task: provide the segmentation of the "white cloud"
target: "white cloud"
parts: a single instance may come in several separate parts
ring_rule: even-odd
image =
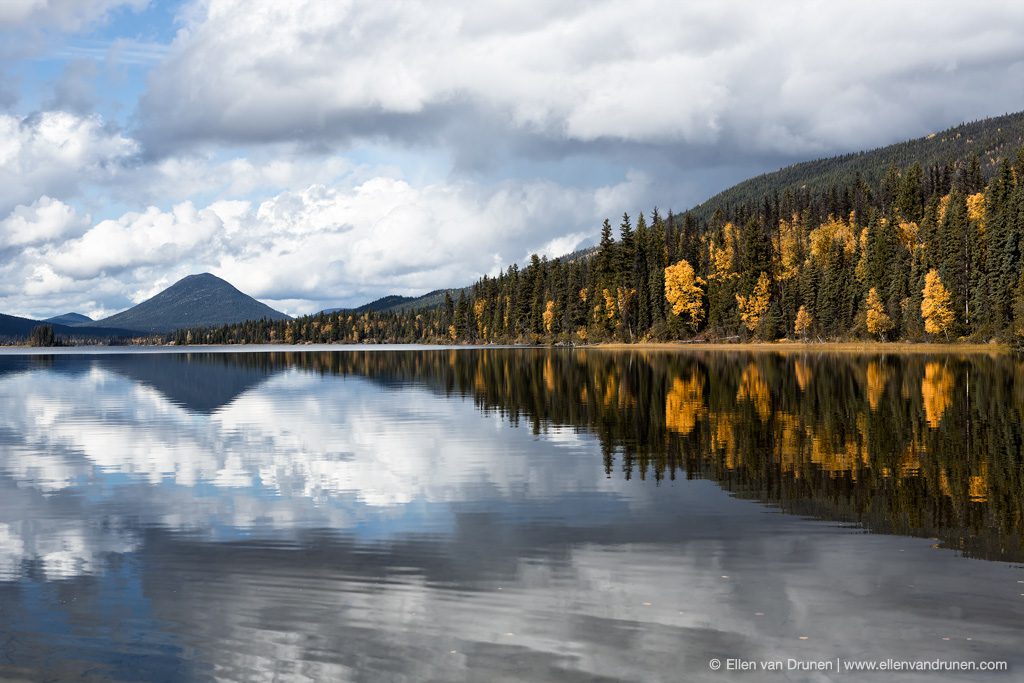
[[[150,139],[257,141],[381,135],[413,139],[438,134],[437,127],[447,127],[451,145],[469,134],[464,119],[486,117],[494,127],[512,133],[594,143],[610,140],[707,145],[724,142],[787,154],[888,141],[893,130],[918,132],[941,112],[941,122],[1015,109],[1024,105],[1024,89],[1009,77],[1024,68],[1024,5],[994,1],[967,14],[951,3],[738,3],[613,0],[589,3],[341,3],[208,0],[196,3],[166,62],[156,70],[142,105]]]
[[[17,205],[37,200],[42,195],[63,199],[76,194],[83,183],[102,183],[115,178],[139,151],[138,143],[120,133],[107,129],[98,115],[81,116],[61,111],[51,111],[25,118],[0,114],[0,216]]]
[[[84,229],[85,223],[76,213],[72,207],[44,195],[30,205],[19,205],[4,219],[0,221],[0,242],[9,246],[21,246],[51,241],[70,236]]]
[[[83,308],[88,314],[113,312],[149,297],[186,274],[211,271],[248,293],[298,314],[338,305],[356,305],[386,293],[418,294],[443,286],[462,286],[538,252],[553,257],[572,251],[596,234],[606,196],[637,199],[647,186],[635,173],[621,188],[575,189],[544,181],[506,182],[490,185],[461,182],[414,185],[402,178],[349,176],[330,186],[319,184],[282,192],[261,202],[219,200],[201,208],[185,201],[166,211],[155,207],[101,221],[76,237],[24,250],[0,269],[0,310],[39,317],[53,310]]]
[[[198,210],[189,202],[185,202],[166,212],[151,207],[142,213],[128,213],[118,219],[102,221],[78,239],[66,242],[55,249],[44,254],[57,272],[79,279],[96,277],[110,270],[156,264],[174,264],[214,238],[222,231],[223,225],[215,212],[210,209]]]

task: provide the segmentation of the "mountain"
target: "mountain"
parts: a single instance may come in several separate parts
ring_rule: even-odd
[[[806,189],[813,193],[828,191],[831,187],[849,185],[858,173],[869,186],[875,187],[893,165],[901,170],[917,162],[924,168],[963,160],[975,155],[980,159],[983,176],[990,177],[1001,159],[1014,154],[1024,143],[1024,111],[964,124],[919,138],[871,150],[799,163],[743,181],[708,199],[691,210],[693,217],[708,220],[717,210],[757,201],[775,193],[782,194],[787,190]]]
[[[290,317],[241,292],[229,283],[209,273],[202,273],[185,277],[153,297],[127,310],[99,321],[104,326],[129,329],[147,333],[162,333],[184,328],[199,327],[211,327],[260,319],[277,320],[286,320]]]
[[[104,340],[137,336],[137,332],[127,329],[96,325],[82,326],[72,326],[0,314],[0,340],[22,340],[28,337],[33,329],[41,325],[51,325],[57,338],[66,338],[79,341]]]
[[[445,293],[449,292],[453,299],[457,301],[461,292],[469,293],[469,287],[457,289],[437,289],[417,297],[410,297],[398,295],[389,295],[351,309],[339,308],[325,309],[323,313],[345,312],[350,313],[379,312],[400,312],[412,310],[422,310],[435,308],[444,305]]]
[[[71,326],[78,325],[87,325],[94,322],[90,317],[74,312],[70,312],[42,320],[42,322],[54,324],[67,325]]]

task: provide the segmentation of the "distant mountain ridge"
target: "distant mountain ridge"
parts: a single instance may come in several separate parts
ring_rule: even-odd
[[[211,327],[260,319],[277,320],[287,320],[291,317],[276,310],[243,293],[224,280],[209,273],[203,273],[187,276],[151,298],[125,311],[97,321],[98,325],[128,329],[150,334],[167,333],[178,329],[198,327]]]
[[[27,338],[35,328],[41,325],[50,325],[58,337],[76,340],[104,340],[118,338],[128,338],[139,335],[136,331],[120,328],[116,328],[92,324],[85,326],[73,326],[0,314],[0,340],[17,340]]]
[[[92,318],[76,312],[69,312],[46,319],[41,322],[72,326],[79,325],[88,325],[94,322]]]
[[[337,308],[325,309],[321,313],[347,312],[351,313],[378,312],[400,312],[410,310],[422,310],[435,308],[444,304],[446,291],[456,300],[463,291],[468,291],[469,288],[457,288],[455,289],[437,289],[420,296],[412,297],[397,295],[388,295],[354,308]]]
[[[707,220],[719,209],[738,206],[777,193],[781,194],[787,190],[806,189],[812,191],[827,191],[831,185],[843,186],[858,173],[870,186],[876,185],[891,167],[904,168],[916,162],[926,168],[932,165],[950,163],[977,155],[980,160],[983,174],[987,177],[994,172],[999,160],[1013,153],[1024,144],[1024,111],[967,123],[921,137],[869,150],[802,162],[747,179],[711,197],[689,210],[695,218]]]

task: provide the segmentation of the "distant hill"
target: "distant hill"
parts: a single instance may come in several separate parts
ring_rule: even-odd
[[[127,310],[96,322],[104,326],[123,328],[148,333],[162,333],[184,328],[201,327],[211,327],[260,319],[285,320],[290,317],[241,292],[229,283],[209,273],[187,276],[153,297]]]
[[[816,192],[828,191],[830,187],[847,185],[858,173],[870,186],[876,186],[892,165],[902,170],[916,162],[926,168],[932,165],[950,163],[977,155],[981,163],[983,175],[990,176],[1001,159],[1016,152],[1024,143],[1024,111],[964,124],[919,138],[867,151],[803,162],[745,180],[697,205],[690,212],[697,218],[709,219],[716,210],[762,200],[765,196],[801,188]]]
[[[322,313],[332,313],[344,311],[353,313],[376,312],[399,312],[411,310],[422,310],[435,308],[444,304],[445,292],[449,292],[454,300],[457,300],[462,291],[470,292],[468,287],[455,289],[438,289],[417,297],[410,297],[398,295],[389,295],[354,308],[349,309],[341,308],[326,309]]]
[[[41,325],[50,325],[57,337],[83,341],[88,340],[107,340],[137,336],[137,332],[131,330],[98,325],[80,326],[72,326],[0,314],[0,340],[22,340],[27,338],[33,329]]]
[[[87,325],[94,322],[92,318],[76,312],[68,312],[60,315],[45,319],[43,322],[55,324],[68,325]]]

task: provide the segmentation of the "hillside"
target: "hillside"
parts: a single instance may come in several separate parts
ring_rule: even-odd
[[[453,300],[457,300],[460,294],[464,291],[468,294],[470,287],[453,289],[437,289],[417,297],[410,297],[398,295],[389,295],[351,309],[337,308],[323,310],[323,313],[334,313],[343,311],[349,313],[380,312],[400,312],[417,310],[427,310],[443,306],[446,292],[450,293]]]
[[[716,210],[760,200],[775,193],[781,194],[788,190],[805,188],[813,193],[824,192],[835,186],[849,185],[858,173],[869,186],[877,186],[891,166],[902,170],[915,162],[924,167],[951,163],[978,155],[984,177],[991,176],[1001,158],[1013,155],[1024,143],[1024,111],[964,124],[936,133],[872,150],[803,162],[740,182],[691,209],[693,217],[708,220]]]
[[[0,340],[9,341],[23,340],[28,337],[32,330],[40,325],[49,324],[57,337],[80,341],[125,338],[136,336],[135,332],[127,329],[96,325],[82,326],[72,326],[0,314]]]
[[[75,312],[70,312],[42,320],[47,323],[74,326],[81,325],[88,325],[94,322],[92,318]]]
[[[262,319],[273,320],[286,320],[290,317],[241,292],[229,283],[209,273],[187,276],[153,297],[127,310],[96,322],[104,326],[129,329],[147,333],[161,333],[189,327],[215,327],[221,325]]]

